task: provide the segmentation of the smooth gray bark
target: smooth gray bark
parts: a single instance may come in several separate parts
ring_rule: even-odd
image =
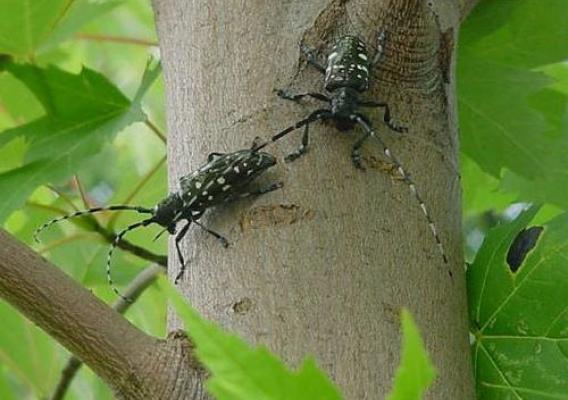
[[[227,235],[232,245],[226,250],[202,231],[192,230],[182,244],[190,264],[181,288],[201,313],[255,343],[263,343],[294,366],[309,353],[335,379],[347,399],[382,399],[390,387],[400,354],[399,309],[405,305],[415,315],[440,376],[429,394],[428,399],[472,399],[473,389],[467,337],[466,292],[461,247],[461,217],[455,91],[452,56],[460,18],[460,1],[445,1],[431,7],[421,0],[363,1],[204,1],[154,0],[166,83],[168,118],[168,155],[171,189],[177,189],[177,179],[202,164],[210,152],[225,152],[248,147],[256,135],[266,138],[300,119],[320,104],[308,102],[301,106],[278,100],[272,90],[291,86],[299,90],[322,90],[322,77],[301,60],[297,44],[301,39],[325,52],[323,44],[344,33],[357,34],[373,45],[378,28],[388,28],[386,55],[368,97],[388,101],[397,120],[410,128],[408,133],[400,137],[381,124],[381,113],[370,113],[378,131],[411,174],[430,209],[450,258],[450,267],[443,264],[418,205],[374,141],[366,144],[364,152],[368,168],[366,173],[353,169],[348,154],[360,131],[342,134],[331,125],[313,124],[311,149],[305,157],[291,164],[281,163],[265,180],[284,180],[284,190],[213,211],[202,220],[206,225]],[[270,149],[280,158],[299,144],[300,131]],[[169,277],[177,275],[176,257],[170,257]],[[170,329],[180,328],[180,322],[171,314]]]

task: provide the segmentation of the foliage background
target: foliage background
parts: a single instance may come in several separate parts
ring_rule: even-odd
[[[26,62],[41,67],[53,65],[75,75],[86,67],[102,74],[130,99],[134,97],[149,57],[159,55],[150,1],[113,1],[99,2],[83,0],[42,2],[11,0],[0,4],[0,52],[15,56],[18,62]],[[4,220],[4,228],[31,246],[108,302],[116,301],[115,295],[109,290],[103,266],[109,244],[98,235],[74,224],[60,224],[45,232],[39,245],[33,243],[31,235],[38,226],[61,213],[73,210],[70,201],[78,208],[85,208],[74,176],[67,175],[50,183],[63,197],[43,185],[35,185],[25,203],[14,205]],[[86,157],[75,175],[91,205],[123,202],[132,196],[131,203],[153,205],[167,192],[164,142],[149,128],[141,122],[135,123],[118,133],[111,132],[96,139],[90,146],[101,146],[101,151]],[[0,327],[0,399],[43,399],[53,391],[68,356],[66,351],[4,302],[0,302],[0,314],[4,322]],[[33,121],[45,113],[37,99],[22,82],[9,73],[0,73],[0,130],[7,130]],[[165,335],[165,298],[155,287],[150,287],[125,316],[145,331],[160,336]],[[0,186],[2,193],[11,193],[14,189],[6,173],[23,165],[30,145],[20,138],[5,144],[0,149]],[[87,368],[82,368],[70,389],[67,399],[99,399],[112,398],[108,389]],[[114,274],[118,286],[123,287],[149,263],[123,251],[116,251]],[[143,99],[143,109],[153,123],[160,127],[164,127],[163,85],[161,75]],[[166,254],[165,237],[153,243],[153,233],[133,232],[129,240],[158,254]],[[97,217],[103,225],[110,223],[120,229],[135,218],[122,212],[115,222],[106,215]],[[141,40],[141,43],[121,42],[116,38]],[[133,192],[139,183],[144,183],[138,192]],[[60,151],[55,145],[53,151]]]
[[[568,250],[565,243],[568,219],[564,214],[568,205],[568,110],[567,106],[568,84],[568,6],[564,0],[484,0],[462,27],[457,61],[465,244],[471,312],[470,317],[478,392],[482,399],[510,398],[515,399],[568,399],[568,372],[568,350],[568,296],[564,295],[568,286]],[[58,107],[45,101],[30,84],[39,70],[53,66],[77,76],[85,66],[107,78],[130,100],[136,95],[149,55],[159,56],[150,2],[146,0],[54,0],[46,3],[29,0],[4,0],[0,6],[0,53],[33,66],[27,74],[17,73],[4,56],[1,63],[8,71],[0,74],[0,213],[4,228],[41,253],[108,302],[114,301],[102,266],[109,245],[85,223],[59,224],[43,234],[40,246],[31,242],[32,231],[43,222],[75,207],[125,202],[144,205],[154,205],[167,192],[164,142],[152,127],[165,131],[163,83],[160,76],[142,99],[142,108],[150,123],[140,113],[118,124],[103,124],[77,131],[90,137],[82,152],[73,152],[53,129],[96,114],[96,107]],[[68,353],[9,306],[0,301],[0,399],[44,398],[53,390]],[[156,287],[149,288],[126,316],[143,330],[162,337],[165,332],[165,299]],[[516,274],[506,264],[507,250],[520,229],[536,224],[546,225],[537,245]],[[111,398],[108,389],[87,369],[82,369],[66,399]],[[115,282],[122,287],[149,263],[123,251],[115,252]],[[129,236],[129,240],[156,253],[166,253],[165,237],[153,243],[154,232],[138,231]],[[121,212],[117,219],[103,214],[96,219],[109,228],[123,227],[136,218]],[[64,94],[75,82],[66,75],[54,80]],[[49,168],[32,167],[47,156],[60,160]],[[542,204],[514,220],[530,202]],[[77,87],[89,80],[81,76],[75,81]],[[107,85],[104,96],[114,91]]]

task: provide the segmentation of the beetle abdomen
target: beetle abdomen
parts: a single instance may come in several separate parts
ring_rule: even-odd
[[[368,89],[369,67],[369,63],[367,51],[364,43],[358,38],[354,36],[344,36],[337,41],[332,48],[327,60],[325,80],[325,88],[330,92],[341,87],[348,87],[361,92]]]
[[[223,202],[229,198],[267,169],[276,164],[276,160],[271,154],[253,150],[242,150],[236,152],[221,155],[206,164],[195,172],[180,179],[181,192],[180,193],[186,207],[198,209],[203,209]]]

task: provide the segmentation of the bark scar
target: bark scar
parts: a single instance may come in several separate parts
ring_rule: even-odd
[[[240,223],[241,231],[244,232],[255,229],[280,225],[291,225],[303,220],[312,220],[315,216],[315,211],[293,204],[275,204],[271,205],[265,205],[252,208],[248,210],[241,216]]]
[[[180,349],[182,357],[187,361],[190,368],[196,371],[199,371],[205,373],[206,371],[205,367],[200,363],[194,355],[195,345],[191,339],[184,330],[175,330],[168,333],[167,337],[167,341],[175,347]]]
[[[232,309],[235,314],[242,315],[247,313],[251,310],[253,306],[253,302],[250,298],[246,297],[245,297],[237,301],[232,305]]]
[[[385,161],[375,156],[370,155],[370,156],[363,156],[364,165],[371,169],[372,169],[386,173],[396,180],[402,180],[397,166],[391,162]]]

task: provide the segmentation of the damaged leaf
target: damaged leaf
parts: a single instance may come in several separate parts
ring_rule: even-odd
[[[467,275],[470,326],[475,340],[472,347],[478,398],[483,400],[506,399],[568,399],[568,297],[565,292],[568,285],[568,213],[558,216],[541,227],[526,228],[538,211],[538,207],[532,207],[510,223],[501,225],[489,232],[473,264],[468,268]],[[509,263],[512,258],[514,265],[522,266],[513,273]]]

